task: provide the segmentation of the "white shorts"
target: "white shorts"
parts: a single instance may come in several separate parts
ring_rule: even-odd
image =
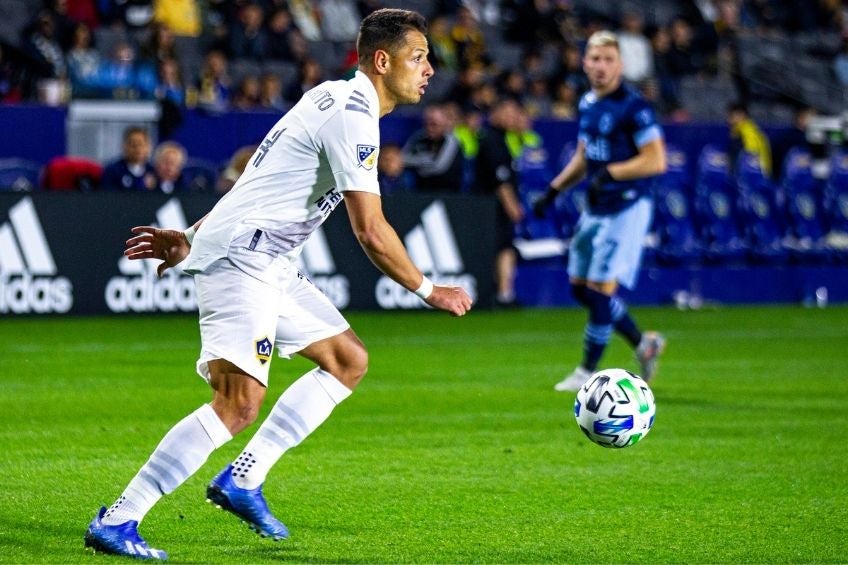
[[[631,206],[615,214],[605,215],[592,215],[585,212],[581,215],[577,227],[577,232],[571,241],[569,249],[568,270],[569,276],[595,282],[605,282],[616,281],[628,288],[633,288],[638,276],[644,241],[652,219],[653,201],[649,198],[642,198]]]
[[[229,257],[216,260],[203,271],[194,275],[198,305],[201,336],[201,352],[197,364],[198,375],[209,381],[208,361],[216,359],[226,359],[266,386],[272,353],[275,347],[279,356],[287,358],[313,343],[342,333],[350,327],[344,317],[322,292],[286,260],[275,258],[267,254],[241,248],[231,249]]]

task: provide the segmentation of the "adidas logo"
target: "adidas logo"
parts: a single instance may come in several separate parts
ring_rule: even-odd
[[[413,228],[403,240],[413,262],[437,284],[460,286],[466,289],[472,299],[476,300],[477,282],[473,275],[464,273],[464,264],[460,255],[453,230],[449,220],[445,204],[438,199],[421,213],[421,223]],[[387,309],[410,309],[426,307],[424,303],[415,295],[383,275],[378,281],[375,291],[375,297],[380,307]]]
[[[192,311],[197,309],[194,284],[192,278],[170,268],[160,280],[156,272],[159,261],[154,259],[130,260],[122,255],[117,264],[120,275],[112,277],[108,282],[105,289],[105,302],[110,311],[115,313],[134,312],[161,312]],[[172,198],[157,211],[154,225],[183,230],[188,226],[178,199]]]
[[[336,266],[331,254],[329,245],[323,229],[319,227],[306,241],[301,254],[297,260],[296,265],[299,270],[308,276],[310,281],[326,295],[336,308],[342,309],[348,306],[350,299],[349,281],[346,275],[336,273]]]
[[[0,313],[66,313],[73,307],[73,286],[68,278],[57,275],[57,268],[31,198],[26,197],[9,209],[9,220],[0,225]]]

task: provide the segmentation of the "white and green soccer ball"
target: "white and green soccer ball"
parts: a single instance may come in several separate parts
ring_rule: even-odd
[[[615,448],[624,448],[632,445],[644,438],[653,426],[656,408],[653,394],[647,383],[639,376],[622,369],[606,369],[594,373],[578,391],[574,406],[574,414],[580,428],[591,441],[604,447]]]

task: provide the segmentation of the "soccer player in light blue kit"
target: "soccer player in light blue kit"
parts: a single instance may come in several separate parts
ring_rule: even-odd
[[[588,39],[583,65],[592,89],[580,99],[578,145],[573,158],[551,182],[547,193],[534,204],[534,213],[541,218],[561,190],[572,187],[585,177],[589,177],[587,204],[570,245],[568,269],[572,294],[590,313],[585,331],[583,360],[572,373],[554,386],[556,391],[578,391],[595,370],[613,331],[617,331],[634,347],[643,379],[649,380],[655,375],[657,358],[666,344],[663,336],[656,332],[641,332],[616,293],[620,284],[631,289],[637,280],[644,240],[651,221],[653,204],[650,194],[652,178],[666,171],[666,160],[663,133],[649,104],[636,92],[622,82],[623,67],[617,37],[609,31],[599,31]]]

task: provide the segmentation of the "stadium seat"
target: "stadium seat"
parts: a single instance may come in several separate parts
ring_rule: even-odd
[[[39,186],[39,177],[41,168],[37,163],[25,159],[15,158],[7,158],[5,159],[0,159],[0,191],[30,192]]]
[[[702,258],[703,250],[697,236],[694,222],[693,189],[691,177],[685,152],[670,145],[667,148],[667,172],[658,178],[655,188],[655,211],[653,225],[651,230],[653,246],[645,249],[647,262],[654,260],[659,264],[681,266],[689,266],[697,264]]]
[[[103,167],[99,162],[85,157],[76,157],[60,156],[50,160],[44,168],[44,173],[41,179],[41,186],[47,190],[59,191],[66,190],[90,191],[98,188],[102,174]]]
[[[788,239],[787,244],[791,250],[793,258],[798,262],[806,264],[817,264],[823,262],[828,255],[824,240],[827,231],[824,207],[824,188],[821,182],[814,177],[811,169],[812,161],[808,153],[792,151],[788,157],[782,184],[787,198]]]
[[[744,260],[746,253],[746,247],[738,224],[737,203],[738,196],[735,185],[729,171],[729,162],[727,154],[711,145],[706,145],[702,150],[697,167],[695,205],[697,225],[705,260],[712,263],[721,264],[735,263]]]
[[[215,191],[218,174],[218,169],[213,162],[201,159],[193,158],[189,158],[183,168],[182,174],[188,186],[189,192],[206,193],[211,193]]]
[[[848,264],[848,153],[838,153],[831,158],[830,174],[825,189],[824,207],[829,229],[825,237],[825,246],[833,253],[833,257],[841,264]]]

